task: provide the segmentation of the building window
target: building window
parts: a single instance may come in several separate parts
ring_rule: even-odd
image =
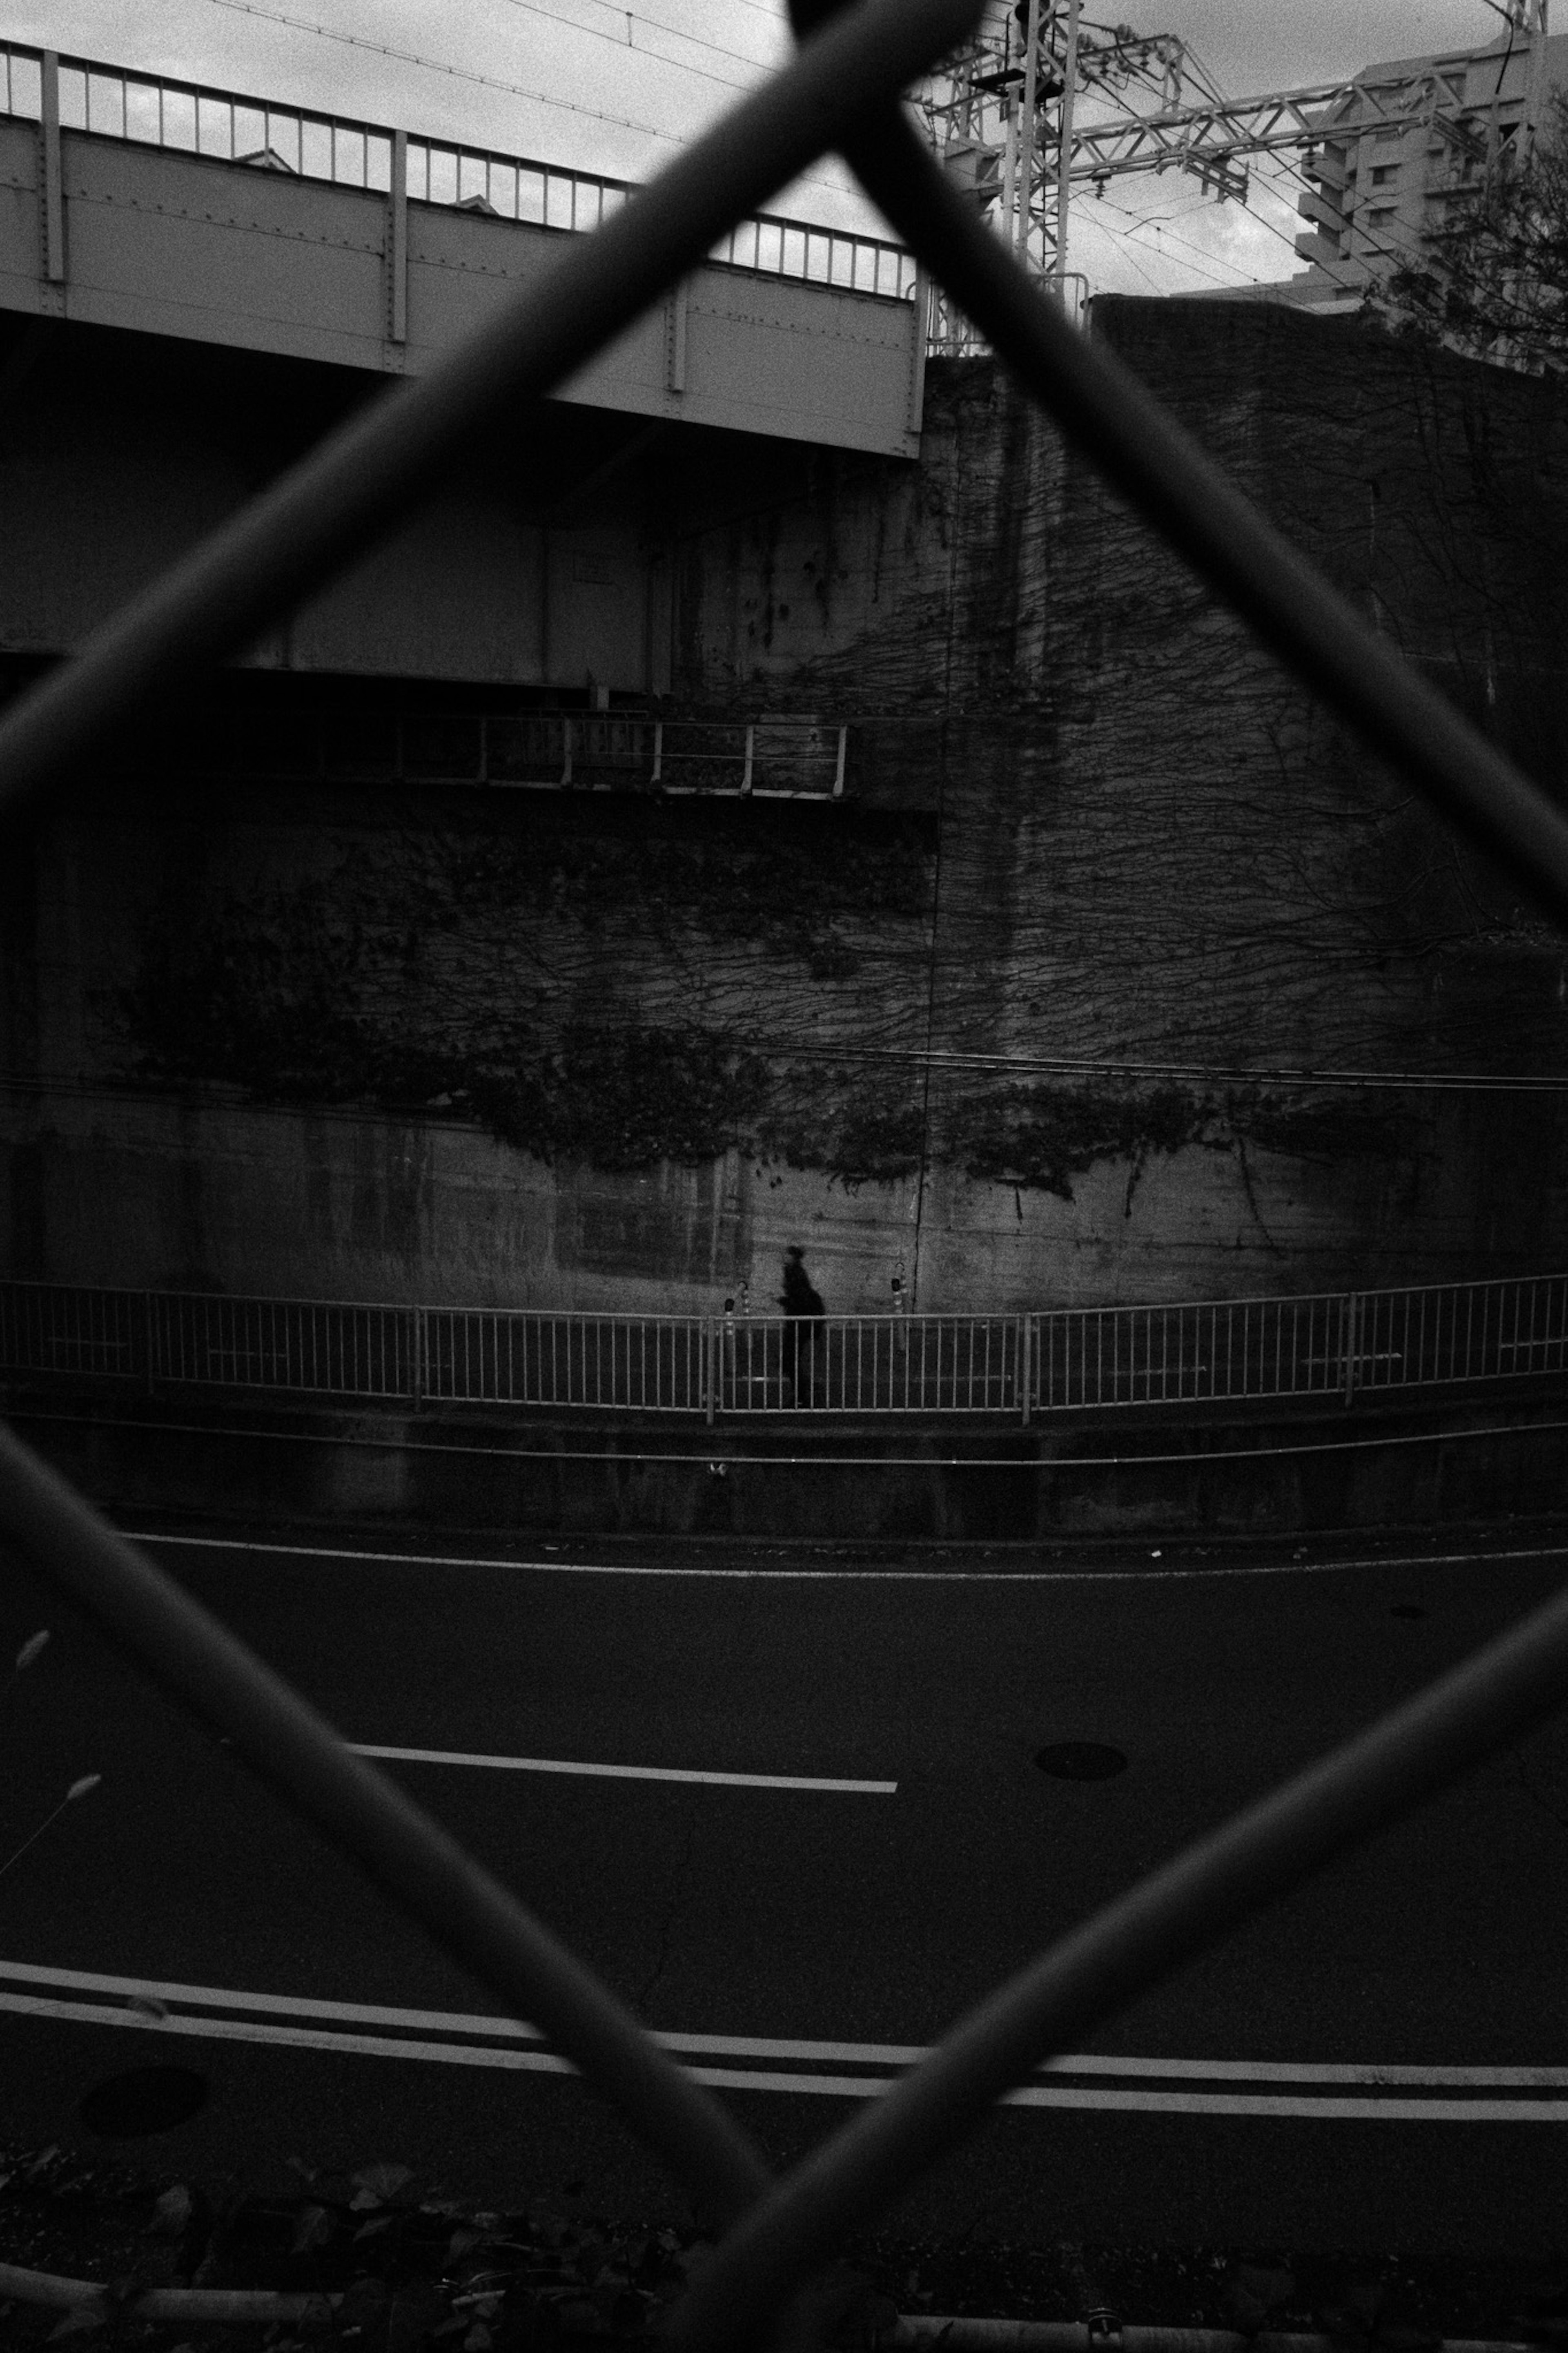
[[[1372,184],[1375,186],[1386,184],[1396,177],[1399,168],[1398,164],[1386,164],[1373,167],[1371,174]]]

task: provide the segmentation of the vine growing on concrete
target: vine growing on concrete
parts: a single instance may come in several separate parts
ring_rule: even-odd
[[[934,368],[919,469],[824,459],[795,501],[683,543],[676,690],[689,708],[807,710],[858,724],[861,803],[833,809],[588,798],[370,800],[309,828],[314,870],[266,809],[206,831],[200,884],[171,884],[146,918],[140,969],[106,1021],[104,1052],[148,1076],[290,1102],[363,1102],[470,1119],[522,1150],[625,1170],[741,1151],[868,1183],[906,1176],[930,1159],[973,1180],[1068,1197],[1085,1169],[1113,1161],[1131,1172],[1190,1147],[1409,1167],[1424,1146],[1415,1113],[1334,1092],[1119,1077],[1126,1064],[1535,1071],[1561,1064],[1564,963],[1540,923],[1297,690],[981,360]],[[1563,592],[1551,554],[1568,512],[1568,432],[1559,395],[1346,326],[1253,309],[1125,305],[1108,332],[1382,628],[1540,768],[1563,725]],[[1106,1068],[1078,1082],[1008,1071],[1044,1056]],[[745,627],[737,626],[735,579],[753,582]]]

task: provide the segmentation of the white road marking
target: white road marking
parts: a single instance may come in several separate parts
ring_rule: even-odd
[[[510,2069],[565,2073],[576,2073],[571,2063],[552,2052],[447,2043],[423,2043],[385,2036],[266,2023],[248,2020],[172,2015],[155,2021],[130,2008],[0,1992],[0,2010],[73,2021],[292,2047]]]
[[[1178,2114],[1294,2117],[1332,2120],[1474,2123],[1568,2123],[1568,2100],[1453,2098],[1407,2099],[1345,2096],[1154,2092],[1028,2086],[1006,2094],[1001,2105]]]
[[[355,1754],[378,1759],[550,1774],[853,1794],[896,1794],[897,1781],[856,1779],[567,1761],[363,1744],[348,1744]]]
[[[1568,2123],[1568,2099],[1428,2099],[1151,2091],[1107,2086],[1030,2085],[1005,2094],[1000,2105],[1086,2110],[1413,2122]],[[549,2052],[445,2042],[439,2043],[217,2018],[168,2017],[155,2021],[130,2009],[0,1992],[0,2010],[73,2021],[444,2064],[575,2074],[572,2063]],[[883,2095],[898,2078],[782,2073],[765,2070],[692,2065],[685,2069],[694,2081],[710,2087],[798,2095],[867,2098]]]
[[[1568,2098],[1390,2097],[1385,2087],[1475,2093],[1568,2091],[1568,2067],[1379,2064],[1155,2058],[1063,2053],[1037,2068],[1036,2077],[1097,2076],[1110,2080],[1082,2084],[1037,2080],[1005,2095],[1008,2105],[1181,2114],[1459,2122],[1568,2122]],[[0,2010],[75,2022],[449,2064],[561,2073],[576,2073],[568,2060],[538,2046],[544,2038],[531,2026],[498,2017],[260,1993],[0,1960],[0,1979],[56,1989],[34,1994],[0,1988]],[[653,2039],[678,2055],[710,2063],[688,2066],[694,2079],[714,2087],[817,2096],[875,2097],[886,2091],[903,2069],[928,2056],[925,2046],[660,2032]],[[784,2073],[778,2067],[715,2065],[713,2060],[749,2060],[879,2067],[879,2074]],[[1145,2089],[1161,2082],[1293,2086],[1295,2090]],[[424,2040],[433,2031],[486,2037],[484,2042]],[[118,1996],[114,2001],[71,2000],[72,1992]],[[344,2031],[376,2026],[402,2029],[396,2033]],[[196,2015],[192,2004],[220,2015]]]
[[[353,2003],[322,1998],[281,1995],[0,1960],[0,1979],[163,2001],[183,2001],[208,2007],[330,2019],[359,2023],[474,2031],[542,2041],[541,2031],[533,2026],[484,2014],[432,2011],[389,2005]]]
[[[1413,1569],[1451,1566],[1560,1559],[1568,1552],[1563,1545],[1490,1551],[1324,1560],[1251,1563],[1237,1567],[1165,1566],[1131,1568],[1037,1569],[777,1567],[770,1567],[618,1563],[607,1564],[377,1551],[123,1530],[127,1541],[201,1549],[386,1565],[495,1569],[560,1576],[786,1581],[1078,1582],[1168,1581],[1314,1575],[1376,1569]]]

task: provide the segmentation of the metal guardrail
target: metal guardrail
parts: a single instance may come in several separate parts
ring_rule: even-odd
[[[1198,1403],[1306,1396],[1340,1397],[1347,1404],[1359,1393],[1490,1381],[1568,1370],[1568,1275],[1543,1276],[1162,1307],[1072,1309],[1034,1318],[1033,1394],[1042,1412],[1060,1406]]]
[[[1061,1309],[1009,1315],[679,1316],[315,1302],[0,1282],[0,1375],[79,1377],[386,1402],[671,1412],[717,1419],[785,1411],[820,1416],[1005,1413],[1024,1421],[1064,1411],[1322,1398],[1350,1403],[1358,1393],[1486,1383],[1568,1372],[1568,1274],[1399,1289],[1181,1304]]]
[[[60,127],[225,163],[245,164],[365,192],[389,194],[395,167],[395,132],[384,126],[264,100],[208,86],[62,54],[58,69]],[[523,224],[578,234],[595,230],[637,193],[637,183],[476,147],[408,134],[405,144],[408,200],[469,211]],[[871,236],[760,212],[726,229],[705,258],[717,265],[902,301],[916,300],[918,264],[905,247]],[[0,115],[39,120],[43,51],[25,45],[0,42]]]
[[[0,816],[16,817],[163,694],[180,691],[380,537],[493,418],[557,385],[695,266],[721,237],[831,145],[842,152],[881,213],[1114,485],[1284,661],[1421,791],[1492,851],[1559,920],[1568,912],[1568,818],[1396,656],[1114,360],[1076,333],[954,193],[895,107],[896,93],[973,31],[975,0],[794,0],[802,44],[792,62],[418,382],[368,407],[145,593],[0,719]],[[1144,1877],[994,1992],[923,2061],[777,2182],[742,2128],[545,1928],[266,1667],[7,1432],[0,1431],[0,1530],[190,1711],[230,1737],[237,1753],[517,2018],[533,2021],[670,2166],[723,2236],[667,2324],[671,2341],[692,2353],[811,2337],[795,2294],[839,2244],[978,2126],[1012,2086],[1261,1910],[1505,1746],[1568,1697],[1568,1595],[1560,1597],[1327,1757]]]

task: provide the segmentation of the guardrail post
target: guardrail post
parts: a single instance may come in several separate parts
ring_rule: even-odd
[[[1353,1293],[1346,1295],[1342,1310],[1343,1336],[1343,1402],[1347,1407],[1352,1402],[1356,1383],[1362,1295]]]
[[[931,330],[931,281],[923,267],[917,265],[913,295],[909,371],[907,387],[906,432],[917,438],[922,428],[926,364]]]
[[[407,133],[400,129],[393,132],[384,241],[386,278],[386,342],[401,349],[407,343]]]
[[[59,101],[59,54],[45,50],[41,57],[40,109],[38,137],[41,274],[46,285],[63,286],[66,277],[64,210]]]
[[[421,1306],[409,1309],[409,1371],[411,1404],[416,1412],[420,1410],[425,1400],[426,1345],[426,1312]]]
[[[719,1346],[717,1319],[710,1314],[704,1319],[703,1338],[705,1358],[704,1385],[707,1424],[713,1426],[716,1417],[716,1398],[719,1365]]]
[[[672,396],[681,396],[686,388],[688,314],[689,295],[689,281],[683,280],[672,288],[667,301],[666,322],[666,381],[668,393]]]
[[[155,1325],[156,1307],[154,1294],[148,1290],[140,1294],[140,1309],[138,1335],[142,1385],[147,1395],[153,1397],[155,1388]]]
[[[1018,1319],[1017,1354],[1018,1378],[1022,1423],[1026,1428],[1030,1424],[1032,1398],[1032,1317],[1026,1313]]]

